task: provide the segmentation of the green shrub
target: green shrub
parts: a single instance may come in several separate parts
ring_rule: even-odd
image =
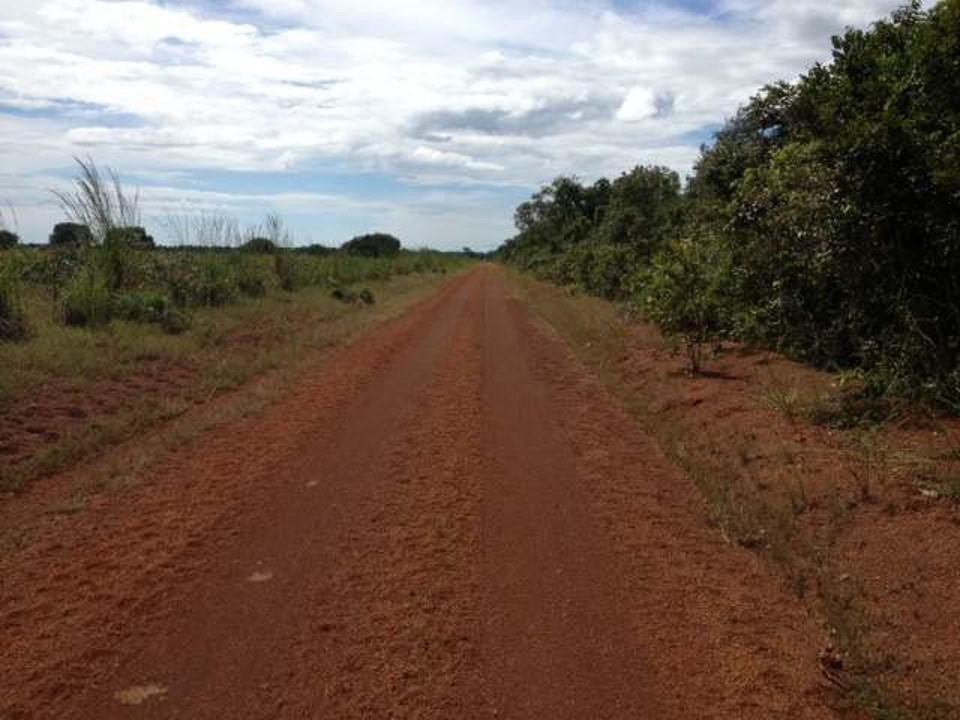
[[[135,226],[128,227],[115,227],[108,230],[105,239],[105,243],[110,240],[117,241],[121,241],[134,248],[143,250],[154,249],[156,245],[154,238],[148,234],[143,227]]]
[[[25,339],[30,333],[30,328],[25,312],[21,295],[20,282],[14,270],[9,267],[0,267],[0,341],[16,341]]]
[[[138,250],[139,237],[135,230],[143,230],[139,228],[114,228],[108,231],[102,246],[93,251],[93,261],[99,262],[102,266],[107,283],[111,290],[119,290],[135,287],[143,278],[143,268]]]
[[[373,233],[356,237],[344,244],[341,249],[349,255],[365,257],[392,257],[399,253],[402,243],[394,236],[384,233]]]
[[[50,244],[56,246],[74,245],[79,246],[92,245],[94,241],[93,236],[88,226],[82,224],[70,222],[56,224],[49,238]]]
[[[259,237],[255,237],[246,241],[240,248],[244,251],[257,254],[271,254],[277,251],[277,244],[268,238]]]
[[[171,335],[177,335],[182,334],[190,329],[192,323],[190,315],[183,310],[171,307],[167,309],[160,321],[161,328],[167,333]]]
[[[105,324],[111,319],[112,301],[110,290],[106,279],[95,263],[88,263],[80,268],[64,288],[61,306],[62,321],[69,326],[88,326]]]
[[[357,294],[357,298],[362,302],[367,305],[371,305],[375,304],[375,299],[374,295],[371,290],[367,288],[362,288]]]
[[[725,337],[729,328],[729,291],[731,284],[729,257],[717,241],[709,236],[674,242],[655,256],[649,269],[638,277],[639,300],[645,315],[659,325],[667,336],[681,339],[686,351],[691,372],[699,373],[702,367],[703,349],[706,344],[717,342]]]
[[[293,292],[309,284],[305,266],[306,258],[300,258],[289,252],[278,252],[274,257],[274,271],[278,279],[280,288],[288,292]]]
[[[0,228],[0,251],[12,249],[18,245],[20,241],[20,239],[18,235],[8,230]]]
[[[170,310],[171,304],[168,298],[164,295],[152,292],[132,292],[115,297],[112,316],[129,321],[143,323],[160,323]]]
[[[356,297],[354,293],[348,289],[339,287],[335,287],[331,293],[331,297],[341,302],[349,304],[354,302]]]
[[[268,267],[261,263],[259,258],[243,255],[238,255],[236,265],[236,273],[238,289],[244,295],[251,297],[261,297],[267,294],[272,284],[272,278]]]

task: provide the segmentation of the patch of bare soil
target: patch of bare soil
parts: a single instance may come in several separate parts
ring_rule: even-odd
[[[77,384],[50,385],[33,390],[29,396],[4,406],[0,415],[0,475],[34,455],[42,448],[88,427],[101,419],[132,408],[147,398],[165,398],[177,395],[188,387],[192,379],[192,373],[186,368],[154,365],[120,379]]]

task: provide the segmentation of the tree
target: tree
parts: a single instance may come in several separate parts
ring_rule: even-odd
[[[56,246],[81,246],[93,244],[94,238],[88,226],[79,223],[65,222],[63,223],[58,223],[54,228],[49,238],[50,244]]]
[[[373,233],[356,237],[344,244],[340,249],[350,255],[369,257],[390,257],[399,253],[401,246],[400,240],[390,234],[380,233]]]
[[[681,338],[687,355],[690,371],[694,374],[701,373],[704,345],[720,341],[728,334],[731,303],[726,291],[731,287],[729,258],[718,238],[708,235],[674,241],[655,256],[649,269],[640,278],[639,301],[647,317],[657,323],[667,336]]]
[[[596,233],[600,242],[628,246],[644,256],[649,257],[668,239],[674,235],[680,225],[683,202],[679,175],[674,171],[663,167],[638,167],[618,177],[610,186],[602,220]]]
[[[273,254],[277,249],[277,245],[269,239],[264,237],[252,237],[241,245],[241,249],[248,252],[260,254]]]
[[[146,230],[142,227],[116,227],[109,230],[105,238],[105,242],[124,243],[135,249],[147,250],[148,249],[154,249],[156,245],[154,238],[147,234]]]
[[[15,233],[5,229],[0,229],[0,250],[11,249],[18,245],[20,240],[19,236]]]

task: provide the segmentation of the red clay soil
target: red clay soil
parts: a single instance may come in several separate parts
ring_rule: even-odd
[[[524,304],[510,298],[501,271],[483,265],[400,318],[328,357],[292,392],[259,415],[211,431],[144,471],[139,483],[124,491],[104,492],[75,514],[43,514],[60,479],[51,478],[0,506],[2,528],[22,528],[24,540],[0,553],[0,718],[516,718],[797,719],[832,718],[830,686],[819,673],[817,656],[825,641],[818,623],[765,571],[761,560],[710,530],[698,492],[551,334],[532,321]]]
[[[0,415],[0,478],[6,470],[11,470],[45,446],[85,428],[91,420],[106,417],[131,408],[145,397],[161,397],[174,394],[186,388],[191,379],[190,371],[182,368],[163,366],[154,366],[118,380],[107,380],[89,383],[78,386],[52,385],[39,388],[31,392],[29,397],[4,406]]]
[[[919,717],[960,718],[960,520],[960,503],[936,493],[937,484],[951,481],[960,489],[960,424],[955,419],[911,416],[901,422],[842,432],[788,414],[771,402],[772,392],[797,392],[802,399],[821,393],[836,394],[834,377],[767,352],[731,346],[707,363],[708,375],[691,379],[684,370],[685,360],[672,351],[653,328],[635,324],[629,327],[619,365],[615,370],[624,393],[642,403],[646,422],[676,444],[677,453],[692,459],[702,473],[725,488],[730,537],[770,557],[786,572],[793,588],[819,615],[824,598],[841,634],[852,635],[859,657],[846,657],[846,682],[862,677],[889,690],[900,703]],[[554,293],[553,288],[541,287],[537,292]]]

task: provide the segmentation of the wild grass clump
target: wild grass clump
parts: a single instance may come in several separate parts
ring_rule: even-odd
[[[96,243],[103,243],[112,229],[141,227],[139,191],[130,192],[124,188],[117,173],[111,167],[102,172],[92,158],[74,158],[80,169],[72,190],[52,190],[68,218],[77,225],[86,227]]]

